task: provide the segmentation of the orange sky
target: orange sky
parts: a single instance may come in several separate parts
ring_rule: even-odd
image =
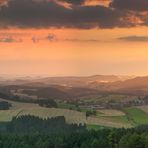
[[[148,75],[148,42],[137,41],[126,41],[118,40],[117,38],[129,36],[148,36],[148,27],[133,27],[135,28],[123,29],[92,29],[88,30],[72,29],[50,29],[32,30],[28,29],[22,30],[19,29],[1,30],[0,33],[7,36],[7,38],[12,37],[17,40],[14,42],[0,42],[0,66],[1,74],[26,75],[44,75],[49,76],[82,75],[105,74],[135,75]],[[55,37],[49,41],[47,38],[48,35],[52,35]],[[31,38],[35,38],[38,42],[33,42]]]

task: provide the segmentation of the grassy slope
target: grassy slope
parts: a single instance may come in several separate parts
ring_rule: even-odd
[[[133,123],[137,125],[142,124],[148,124],[148,114],[139,108],[133,107],[129,108],[127,108],[125,109],[131,121],[132,119]]]
[[[67,109],[63,109],[57,108],[58,109],[52,108],[47,108],[39,107],[38,105],[30,103],[21,103],[12,101],[8,101],[12,103],[12,107],[10,110],[4,111],[0,111],[0,121],[9,121],[11,120],[13,116],[27,115],[29,114],[37,116],[44,118],[50,117],[61,116],[65,116],[67,122],[70,123],[87,123],[88,125],[95,126],[97,125],[111,127],[131,127],[131,125],[126,115],[120,111],[117,110],[116,115],[117,116],[114,115],[115,111],[112,111],[112,114],[105,110],[104,113],[102,113],[103,111],[96,116],[92,117],[89,117],[86,119],[85,113]],[[137,124],[148,124],[147,118],[147,114],[143,111],[139,109],[128,108],[127,110],[126,108],[126,112],[128,112],[128,116],[132,116],[132,120],[136,121]]]

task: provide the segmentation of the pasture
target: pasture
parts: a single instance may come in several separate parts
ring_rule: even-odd
[[[134,107],[132,108],[127,108],[126,107],[125,112],[120,110],[113,110],[107,109],[97,110],[97,115],[95,116],[91,116],[86,118],[86,116],[85,112],[79,112],[79,111],[61,108],[49,108],[41,107],[36,104],[30,103],[24,103],[12,101],[7,101],[9,102],[13,105],[12,106],[10,109],[11,110],[1,110],[0,113],[0,120],[1,122],[6,121],[11,121],[11,119],[15,116],[28,115],[32,115],[37,116],[43,118],[49,118],[59,116],[64,116],[66,120],[67,123],[75,123],[79,124],[80,123],[84,124],[85,123],[88,125],[92,125],[97,126],[97,125],[101,126],[110,127],[114,127],[118,128],[123,127],[128,128],[134,126],[132,125],[144,124],[148,124],[148,114],[141,109],[139,108]],[[0,99],[0,100],[4,100],[2,99]],[[136,124],[131,124],[134,123]],[[132,123],[131,121],[132,119]]]
[[[137,125],[142,124],[148,124],[148,113],[144,112],[142,109],[135,107],[129,107],[131,108],[127,108],[125,109],[127,113],[127,115],[129,119],[130,120],[135,124]]]

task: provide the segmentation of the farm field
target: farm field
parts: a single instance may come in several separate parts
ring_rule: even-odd
[[[79,112],[75,110],[71,110],[62,108],[47,108],[41,107],[36,104],[30,103],[23,103],[12,101],[7,101],[9,102],[13,105],[12,106],[10,109],[11,110],[6,110],[0,111],[0,122],[7,121],[11,121],[12,117],[16,116],[27,115],[31,115],[38,116],[42,118],[49,118],[57,116],[64,116],[66,120],[67,123],[85,123],[88,125],[92,125],[94,126],[89,126],[90,129],[90,127],[94,127],[94,128],[98,125],[102,127],[116,127],[118,128],[123,127],[128,128],[138,124],[148,124],[148,114],[141,109],[136,107],[128,108],[125,109],[126,111],[106,109],[101,110],[97,110],[97,116],[91,116],[86,118],[86,116],[85,112]]]
[[[148,124],[148,113],[144,112],[142,109],[135,107],[129,107],[131,108],[127,108],[125,109],[127,113],[127,115],[132,122],[137,125],[142,124]]]
[[[101,113],[102,116],[112,116],[110,117],[115,116],[123,116],[126,114],[122,111],[113,109],[101,109],[103,110],[99,109],[101,110],[97,110],[97,112]]]
[[[148,113],[148,105],[143,106],[137,107],[140,109],[147,113]]]

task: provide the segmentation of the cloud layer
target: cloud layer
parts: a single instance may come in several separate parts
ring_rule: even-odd
[[[129,36],[125,37],[123,37],[117,38],[120,40],[129,41],[138,42],[136,41],[141,42],[148,42],[148,36]]]
[[[113,0],[110,4],[110,6],[121,10],[122,8],[122,10],[126,10],[141,11],[148,11],[148,1],[146,0]]]
[[[59,4],[54,0],[8,0],[7,5],[2,5],[0,8],[0,27],[3,28],[11,27],[28,28],[49,28],[53,27],[58,28],[81,28],[86,29],[95,28],[105,28],[126,27],[130,27],[138,25],[148,26],[148,19],[147,15],[148,7],[148,2],[145,0],[114,0],[110,3],[110,7],[100,6],[101,5],[91,6],[84,6],[83,4],[85,0],[57,0],[62,1],[69,3],[74,6],[70,8],[67,8]]]
[[[59,1],[68,3],[72,5],[81,5],[85,3],[85,0],[57,0]]]

